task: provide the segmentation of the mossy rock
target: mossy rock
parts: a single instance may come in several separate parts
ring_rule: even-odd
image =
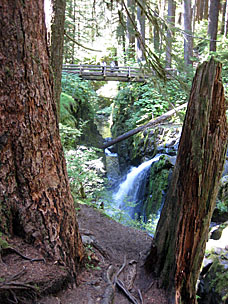
[[[204,276],[200,283],[198,292],[200,299],[198,302],[200,304],[227,304],[228,302],[228,261],[221,255],[220,257],[211,255],[210,257],[213,261],[213,262],[208,271]]]
[[[144,205],[144,213],[147,219],[153,214],[157,214],[163,203],[166,193],[168,189],[168,184],[169,176],[173,167],[173,164],[169,161],[169,157],[165,155],[161,156],[159,161],[152,164],[150,171],[149,184],[148,186],[147,197],[146,201]]]

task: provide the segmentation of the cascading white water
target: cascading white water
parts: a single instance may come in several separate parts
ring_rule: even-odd
[[[131,217],[133,217],[135,208],[128,208],[129,203],[137,204],[141,203],[140,202],[143,198],[145,190],[145,178],[152,163],[158,161],[161,155],[162,154],[158,154],[152,159],[143,163],[139,166],[137,167],[133,167],[127,175],[125,181],[124,181],[120,184],[118,189],[117,191],[113,196],[113,197],[116,207],[121,209],[126,207],[127,208],[129,212]]]

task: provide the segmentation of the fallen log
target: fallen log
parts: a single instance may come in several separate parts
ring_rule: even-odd
[[[110,141],[106,143],[102,146],[102,149],[105,149],[111,146],[128,138],[138,133],[147,128],[155,125],[158,124],[167,119],[177,112],[178,111],[186,107],[187,107],[187,103],[186,103],[182,105],[169,111],[155,119],[152,120],[146,124],[134,129],[127,132]]]

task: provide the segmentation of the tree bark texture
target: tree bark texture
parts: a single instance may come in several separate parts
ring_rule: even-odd
[[[53,81],[50,71],[44,16],[43,0],[28,0],[23,2],[19,0],[2,0],[0,7],[0,71],[0,230],[6,234],[17,234],[38,248],[47,256],[71,268],[72,275],[76,273],[76,266],[83,257],[83,248],[75,215],[74,203],[70,192],[63,150],[61,145],[58,127],[56,106],[53,95]]]
[[[216,50],[216,44],[218,25],[218,20],[219,12],[220,0],[210,0],[209,10],[208,25],[208,33],[210,40],[210,45],[209,50],[215,52]]]
[[[66,4],[66,0],[52,0],[53,4],[53,15],[51,29],[51,44],[50,48],[51,54],[51,66],[53,71],[54,81],[54,97],[57,105],[57,109],[58,115],[59,117],[60,109],[60,105],[61,85],[62,69],[63,59],[63,55],[64,33],[65,11]]]
[[[191,8],[191,0],[183,0],[183,8],[184,14],[183,18],[185,35],[184,36],[184,60],[187,65],[192,65],[192,61],[191,58],[193,55],[193,39],[192,26],[191,21],[192,23]]]
[[[223,168],[227,145],[227,131],[226,110],[223,86],[221,80],[221,64],[211,59],[210,62],[205,62],[198,68],[193,82],[179,147],[177,159],[166,199],[155,234],[150,253],[146,262],[147,269],[152,269],[161,277],[163,286],[170,292],[170,303],[178,303],[192,304],[197,303],[195,296],[195,288],[204,254],[211,217],[214,209],[218,186]]]

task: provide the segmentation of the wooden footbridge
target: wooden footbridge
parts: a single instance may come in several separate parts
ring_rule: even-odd
[[[63,67],[62,72],[67,73],[74,74],[78,75],[81,79],[100,81],[110,81],[133,82],[145,82],[149,77],[149,75],[145,75],[140,68],[134,67],[122,67],[110,65],[111,66],[101,65],[84,65],[68,64],[64,64]]]

